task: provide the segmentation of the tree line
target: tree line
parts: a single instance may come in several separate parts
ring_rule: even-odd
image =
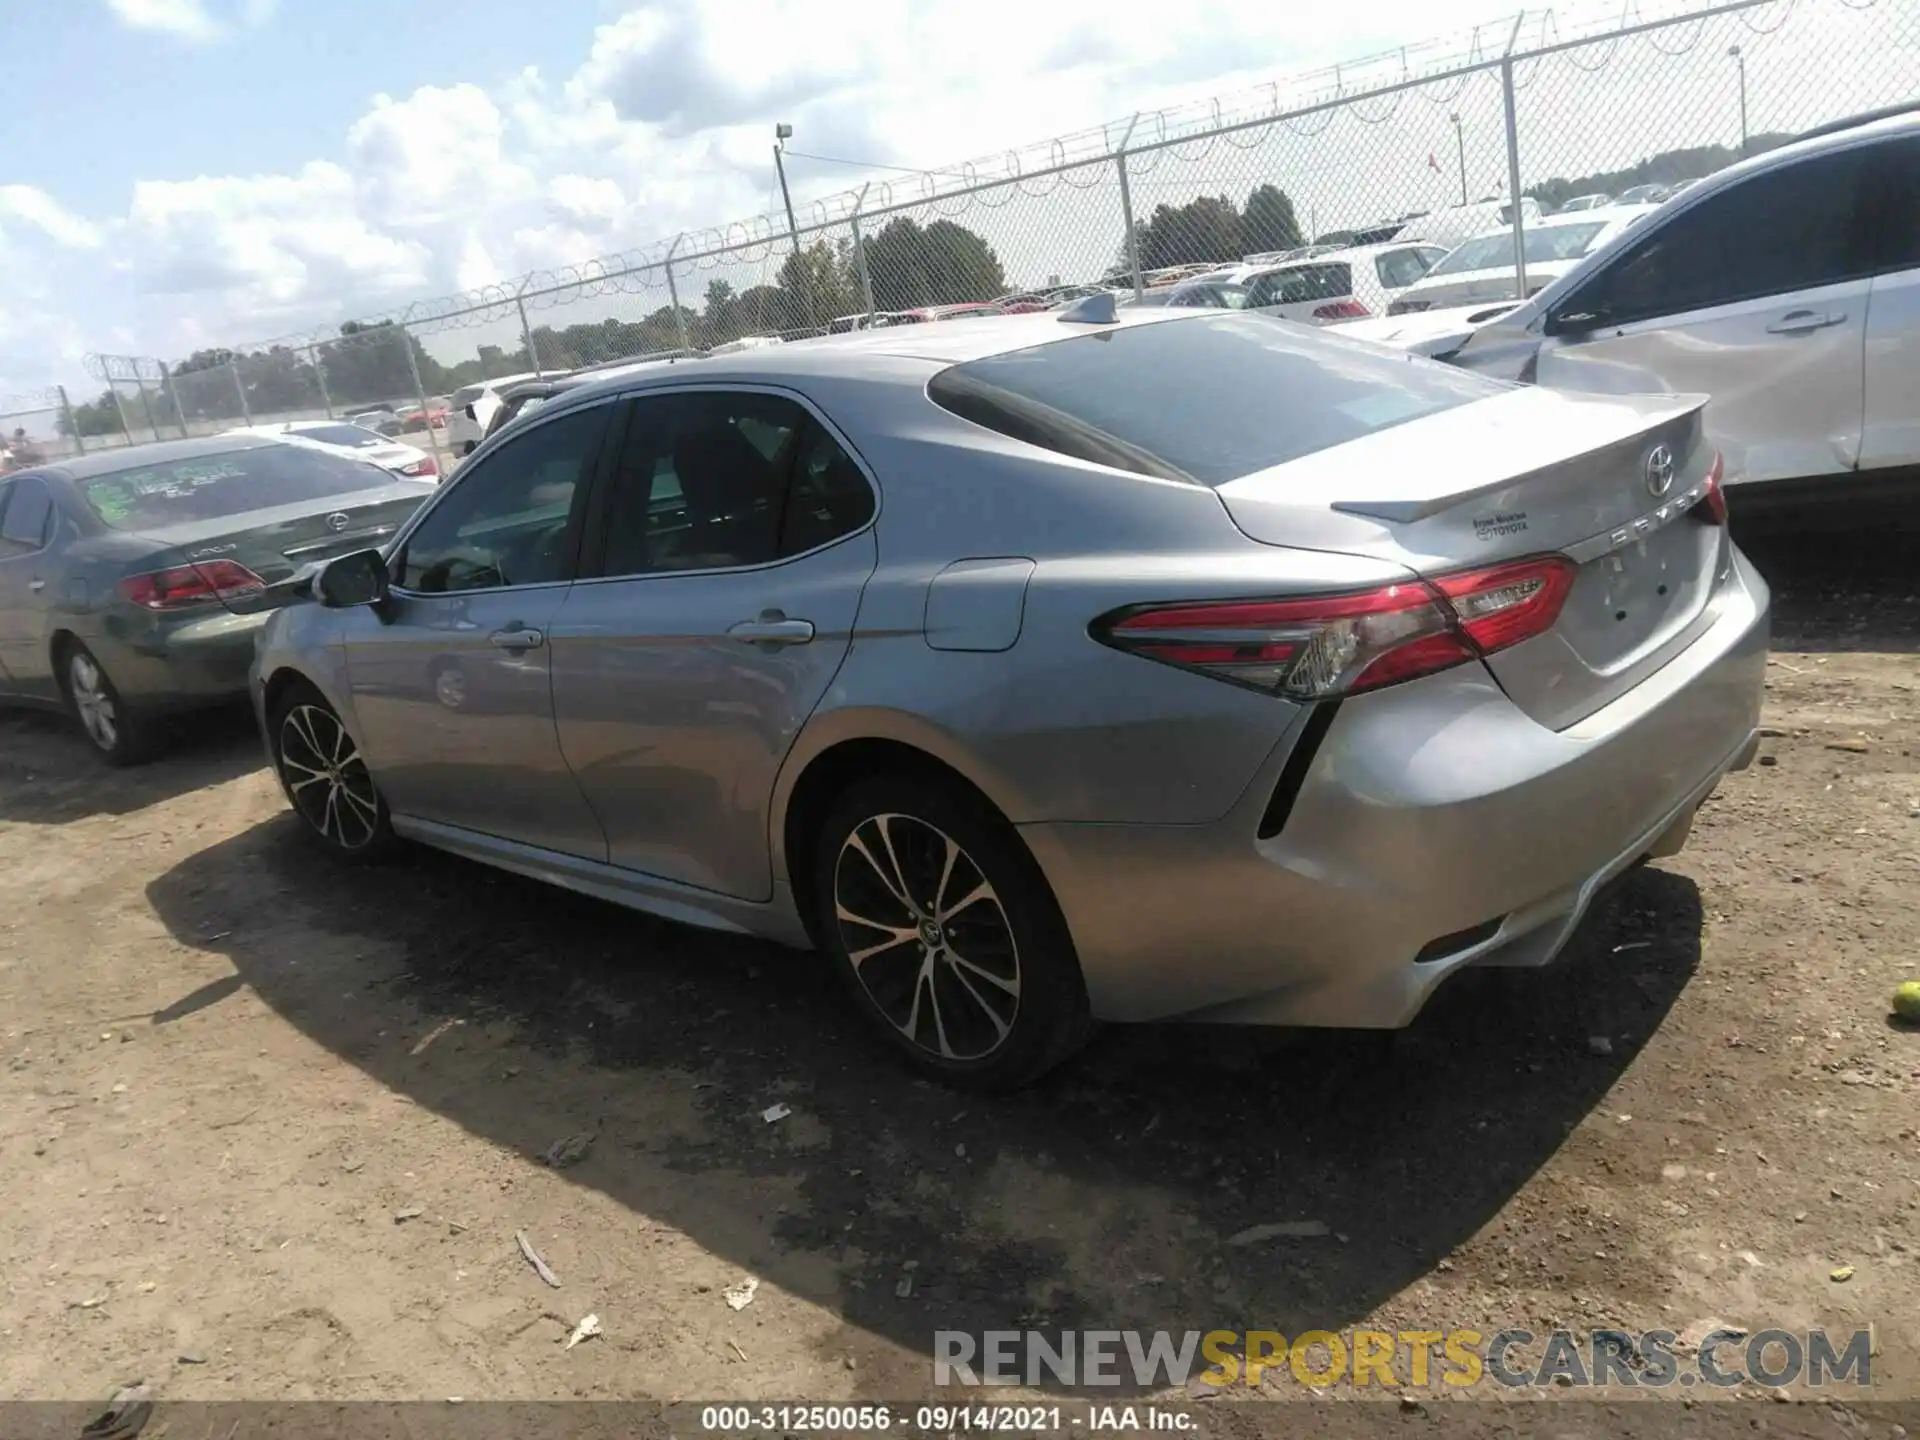
[[[488,378],[538,368],[557,371],[689,345],[706,349],[744,336],[812,329],[867,309],[866,288],[880,311],[992,300],[1008,292],[1007,277],[993,247],[976,232],[944,218],[923,226],[908,217],[896,217],[863,241],[867,287],[861,284],[859,260],[849,240],[817,240],[786,256],[773,282],[738,291],[724,278],[707,284],[701,308],[661,306],[636,322],[612,317],[560,327],[537,325],[531,336],[539,367],[525,346],[480,345],[471,359],[447,365],[428,352],[417,337],[393,321],[346,322],[336,337],[306,348],[277,345],[254,351],[202,349],[171,365],[168,385],[147,382],[144,395],[122,389],[118,406],[111,388],[74,408],[72,427],[62,417],[60,431],[76,430],[83,437],[121,433],[122,406],[130,426],[164,432],[182,424],[243,423],[243,418],[319,408],[324,396],[337,414],[425,394],[441,395]]]

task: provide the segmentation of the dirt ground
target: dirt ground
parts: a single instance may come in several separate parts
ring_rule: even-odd
[[[1919,547],[1885,538],[1756,542],[1751,547],[1780,590],[1763,762],[1722,786],[1682,855],[1636,875],[1551,970],[1463,975],[1399,1037],[1148,1029],[1114,1031],[1032,1093],[988,1103],[904,1080],[808,957],[675,927],[423,851],[373,872],[336,869],[311,854],[266,772],[244,715],[205,723],[169,759],[133,773],[106,772],[53,720],[0,717],[0,1396],[92,1399],[139,1375],[173,1398],[913,1397],[928,1394],[934,1329],[1043,1328],[1674,1328],[1714,1317],[1749,1328],[1875,1328],[1878,1395],[1920,1397],[1920,1036],[1888,1021],[1891,988],[1920,974]],[[1322,1219],[1326,1237],[1229,1246],[1247,1226]],[[596,1137],[580,1162],[555,1169],[536,1157],[581,1132]],[[522,1231],[562,1282],[545,1286],[516,1246]],[[591,1311],[605,1333],[570,1350],[560,1342]],[[724,1292],[751,1276],[758,1293],[737,1311]]]

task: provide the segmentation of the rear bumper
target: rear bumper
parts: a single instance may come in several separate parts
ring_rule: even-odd
[[[126,633],[109,633],[100,640],[91,642],[125,702],[145,710],[160,710],[216,703],[246,694],[258,634],[271,612],[238,614],[222,611]]]
[[[1280,833],[1263,840],[1256,833],[1291,746],[1283,745],[1231,813],[1206,826],[1039,824],[1021,827],[1059,900],[1075,939],[1095,1015],[1120,1021],[1175,1017],[1233,1022],[1389,1028],[1408,1024],[1445,977],[1466,964],[1543,964],[1561,950],[1599,889],[1642,858],[1676,851],[1698,805],[1727,771],[1748,764],[1755,748],[1769,630],[1768,590],[1742,556],[1714,601],[1714,623],[1690,648],[1624,696],[1565,731],[1546,730],[1514,707],[1483,667],[1461,668],[1345,702],[1321,742]]]

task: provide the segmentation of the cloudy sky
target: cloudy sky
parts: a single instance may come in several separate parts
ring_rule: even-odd
[[[202,344],[251,342],[764,212],[776,196],[769,149],[774,120],[795,125],[794,151],[885,166],[935,166],[1395,47],[1513,13],[1497,0],[1382,0],[1350,5],[1200,0],[1142,11],[1089,0],[576,0],[532,8],[522,0],[63,0],[9,5],[7,105],[0,107],[0,394],[79,378],[87,350],[179,356]],[[1458,180],[1452,157],[1435,173],[1426,158],[1452,138],[1439,96],[1383,145],[1413,181],[1445,189]],[[1499,174],[1498,86],[1489,81],[1466,98],[1475,189]],[[789,171],[798,200],[863,179],[858,168],[796,157]],[[1707,132],[1732,125],[1732,72],[1716,57]]]

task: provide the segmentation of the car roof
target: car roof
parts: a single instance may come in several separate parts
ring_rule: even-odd
[[[151,465],[273,447],[284,443],[267,436],[248,434],[221,434],[128,447],[71,458],[43,469],[74,479],[87,479]]]
[[[683,374],[678,368],[645,363],[617,372],[592,375],[570,390],[575,394],[623,390],[637,374],[668,373],[702,383],[731,381],[766,383],[830,376],[863,376],[886,379],[991,357],[1062,340],[1143,324],[1177,323],[1217,312],[1199,310],[1126,307],[1118,309],[1114,324],[1065,321],[1057,311],[982,318],[968,323],[897,326],[810,338],[779,345],[708,356]]]
[[[1601,206],[1569,213],[1558,213],[1529,221],[1524,228],[1530,231],[1568,226],[1631,220],[1661,208],[1655,204],[1633,204]],[[1461,245],[1492,237],[1510,235],[1512,230],[1511,225],[1503,225],[1470,235]]]

